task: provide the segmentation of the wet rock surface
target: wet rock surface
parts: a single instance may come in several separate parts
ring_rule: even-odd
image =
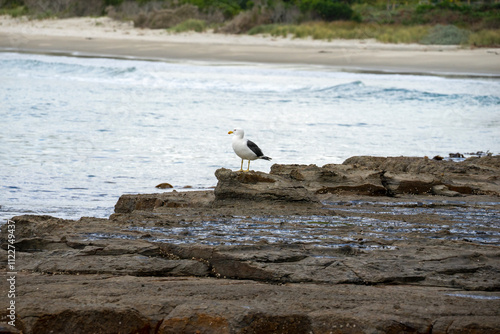
[[[389,158],[355,157],[340,165],[315,166],[273,165],[270,174],[256,172],[236,173],[223,169],[217,171],[218,185],[214,191],[167,192],[158,194],[124,195],[118,201],[113,215],[107,219],[84,217],[75,221],[46,216],[21,216],[13,218],[16,227],[17,313],[16,328],[2,328],[5,332],[44,333],[291,333],[398,333],[406,332],[437,333],[500,333],[500,198],[498,194],[498,161],[489,156],[461,163],[414,158]],[[6,239],[2,239],[0,258],[7,263]],[[1,305],[7,305],[7,292],[0,295]]]

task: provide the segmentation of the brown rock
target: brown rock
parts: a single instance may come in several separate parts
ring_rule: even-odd
[[[230,323],[225,316],[209,314],[207,312],[213,313],[213,310],[200,310],[198,305],[190,305],[186,307],[182,306],[176,308],[167,318],[163,320],[159,329],[158,334],[196,333],[219,334],[228,334],[232,333]]]
[[[219,181],[214,191],[215,197],[217,201],[232,200],[272,201],[297,202],[316,202],[318,201],[313,194],[306,190],[302,185],[296,184],[285,178],[275,175],[252,171],[248,172],[234,172],[228,169],[221,168],[216,171],[215,175]]]
[[[414,194],[431,193],[434,186],[445,185],[449,190],[464,194],[483,194],[500,196],[500,183],[498,177],[500,173],[500,156],[490,156],[470,158],[462,162],[429,160],[424,158],[410,157],[388,157],[390,158],[361,156],[347,159],[343,164],[357,166],[376,171],[381,171],[390,195],[405,193]]]
[[[18,288],[25,292],[23,296],[23,307],[18,310],[19,326],[23,326],[25,333],[115,333],[119,332],[134,333],[244,333],[328,333],[332,331],[347,333],[429,332],[430,328],[441,334],[452,328],[456,332],[476,331],[483,333],[498,333],[500,301],[495,299],[484,300],[457,296],[457,290],[445,288],[386,284],[372,285],[291,283],[280,285],[212,278],[174,278],[85,275],[46,275],[25,273],[18,274]],[[466,291],[463,295],[479,295]],[[0,295],[0,301],[4,303],[5,297]]]
[[[83,309],[69,310],[65,310],[59,313],[51,314],[45,314],[37,318],[32,328],[32,333],[42,334],[47,333],[112,333],[118,328],[120,332],[127,333],[150,333],[151,329],[149,321],[137,312],[131,309],[118,309],[114,307],[109,308],[93,307],[87,309]]]
[[[115,213],[130,213],[136,211],[156,211],[168,208],[183,208],[191,206],[198,206],[209,205],[213,200],[213,192],[200,191],[178,192],[175,191],[158,194],[127,194],[121,196],[115,206]]]
[[[160,183],[162,184],[158,184],[156,187],[156,188],[163,189],[169,189],[174,187],[169,183]]]
[[[432,192],[434,195],[452,197],[457,197],[462,196],[460,192],[450,190],[447,186],[443,185],[437,185],[432,187]]]
[[[242,320],[242,323],[247,324],[248,322],[248,325],[242,328],[238,333],[251,334],[269,333],[284,334],[297,334],[313,332],[310,318],[302,314],[288,315],[275,315],[263,313],[254,313],[246,315]]]
[[[381,175],[385,187],[388,191],[388,194],[414,194],[418,195],[423,194],[432,194],[433,188],[437,185],[441,182],[437,180],[431,175],[417,175],[409,173],[400,173],[396,174],[389,172],[385,172]]]

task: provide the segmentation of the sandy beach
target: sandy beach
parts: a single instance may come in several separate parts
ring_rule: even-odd
[[[332,70],[471,76],[500,76],[500,51],[496,49],[463,49],[457,46],[433,46],[410,44],[385,44],[370,40],[345,40],[323,41],[306,39],[277,38],[269,36],[230,35],[210,33],[187,33],[173,34],[163,30],[140,29],[134,28],[132,22],[119,22],[106,17],[36,20],[0,16],[0,52],[21,52],[83,56],[98,56],[169,61],[243,62],[329,66]]]

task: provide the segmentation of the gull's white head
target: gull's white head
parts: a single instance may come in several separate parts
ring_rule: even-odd
[[[228,132],[228,134],[234,134],[236,137],[243,138],[244,134],[244,130],[239,128],[235,128],[234,130]]]

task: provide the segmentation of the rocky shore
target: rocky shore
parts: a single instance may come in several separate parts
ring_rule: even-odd
[[[354,157],[339,165],[273,165],[269,173],[256,172],[240,173],[221,168],[214,173],[219,181],[215,190],[122,195],[109,219],[85,217],[75,221],[48,216],[14,216],[16,257],[16,327],[7,325],[8,310],[2,306],[0,332],[13,333],[439,333],[500,333],[500,156],[486,156],[461,162],[403,157],[392,158]],[[7,264],[7,228],[2,226],[1,260]],[[7,291],[2,284],[1,305],[8,305]]]

